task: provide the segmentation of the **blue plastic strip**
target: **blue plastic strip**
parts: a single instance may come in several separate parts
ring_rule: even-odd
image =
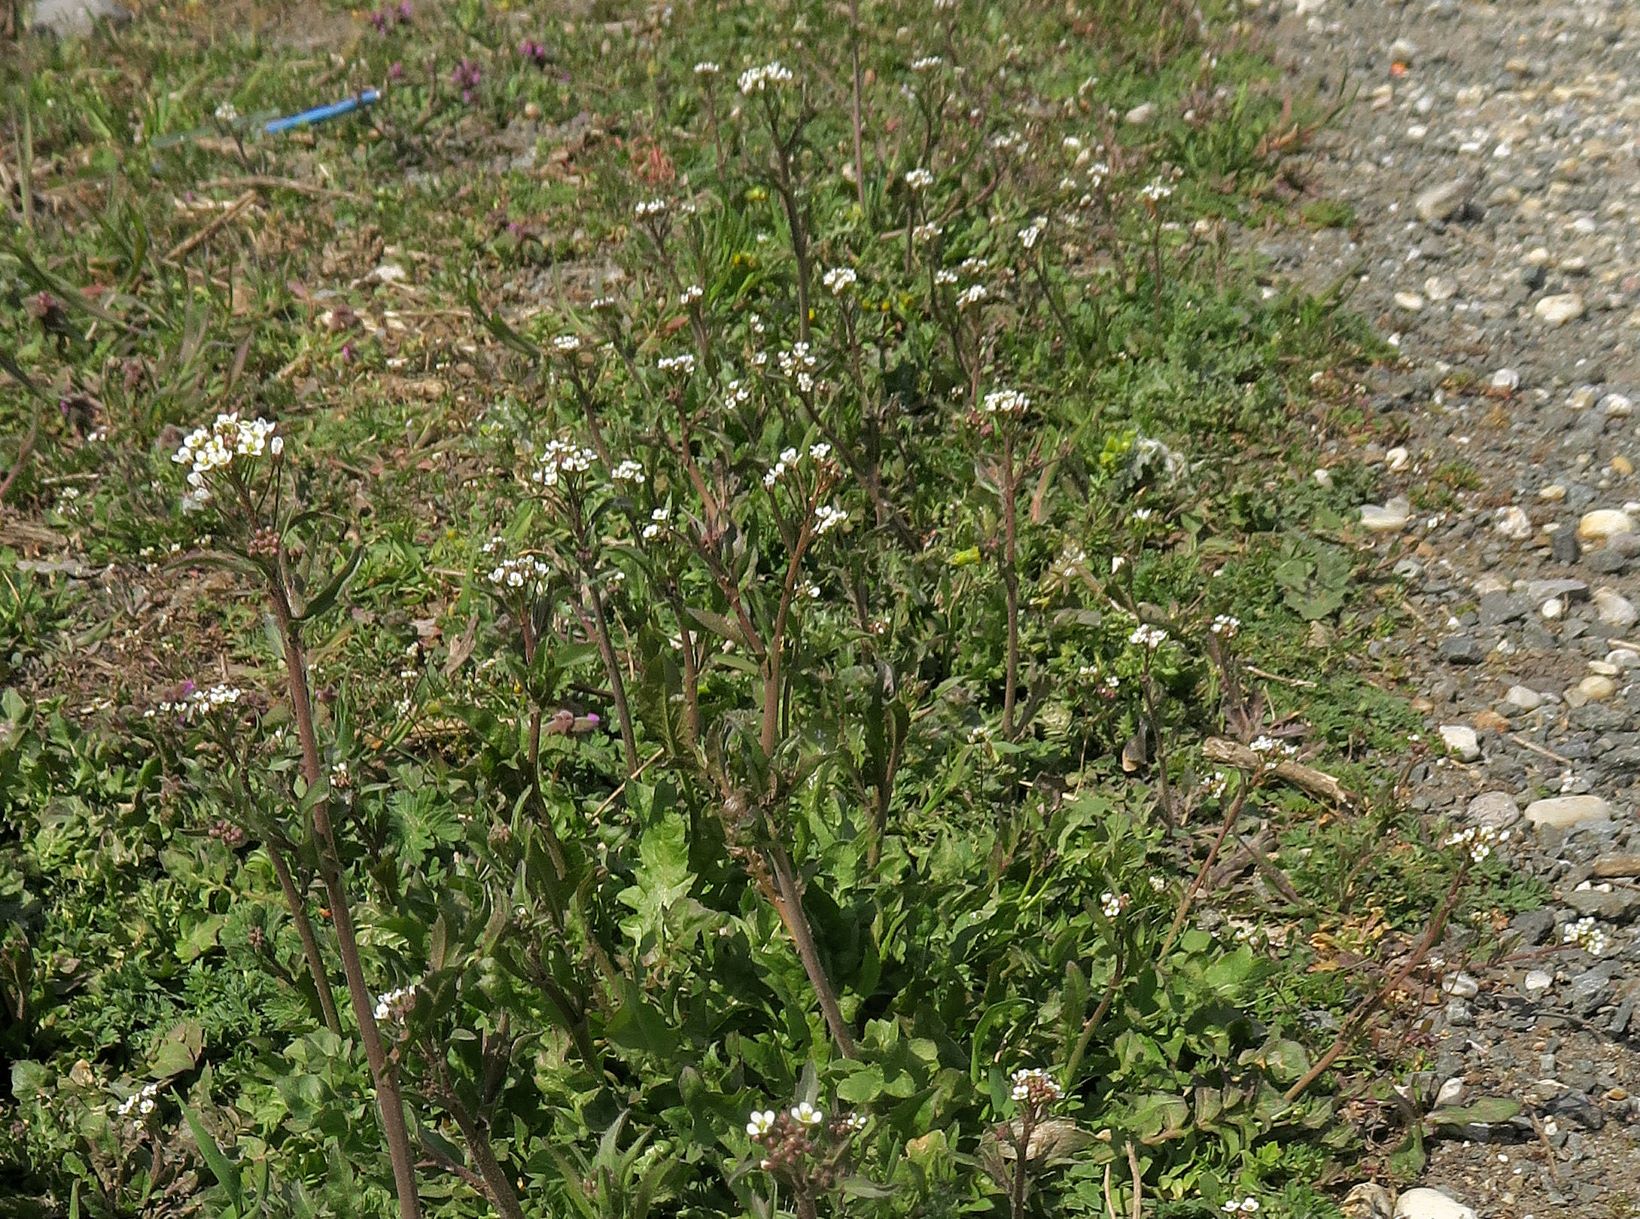
[[[263,129],[266,134],[276,134],[296,128],[313,124],[344,115],[374,103],[380,98],[376,89],[367,89],[354,96],[327,105],[314,108],[292,115],[278,118],[268,122]]]

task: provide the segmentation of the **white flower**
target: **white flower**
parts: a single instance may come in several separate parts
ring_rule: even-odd
[[[217,121],[226,124],[234,123],[239,117],[236,107],[230,102],[226,101],[215,107],[214,116]]]
[[[555,439],[548,442],[540,456],[538,468],[532,476],[532,480],[545,487],[556,487],[564,473],[583,473],[590,469],[596,460],[596,452],[561,439]]]
[[[718,63],[710,61],[701,61],[694,65],[693,72],[698,77],[716,77],[722,70]]]
[[[842,1121],[843,1126],[853,1133],[864,1129],[867,1124],[867,1117],[862,1113],[856,1112],[847,1115]]]
[[[1063,1094],[1062,1088],[1045,1070],[1038,1068],[1021,1068],[1012,1073],[1010,1097],[1017,1102],[1031,1102],[1042,1103],[1060,1099]]]
[[[219,414],[209,427],[199,427],[187,436],[172,458],[174,463],[190,467],[187,482],[197,489],[201,488],[207,475],[231,467],[237,458],[254,459],[269,451],[275,456],[282,454],[283,440],[274,435],[276,423],[265,419],[242,420],[236,412]]]
[[[502,558],[487,574],[488,581],[495,586],[516,589],[521,589],[532,583],[546,579],[551,574],[547,562],[532,556]]]
[[[819,442],[810,446],[809,455],[814,461],[823,462],[830,457],[832,450],[830,443]]]
[[[390,991],[382,995],[375,1006],[374,1016],[378,1023],[389,1019],[401,1020],[414,1008],[416,995],[416,984],[411,984]]]
[[[939,238],[941,234],[941,229],[939,225],[932,223],[922,223],[915,226],[912,231],[912,238],[915,243],[920,245],[929,243]]]
[[[155,1107],[155,1099],[159,1090],[159,1083],[149,1083],[123,1100],[117,1107],[117,1116],[128,1117],[135,1113],[140,1117],[145,1117],[152,1113]]]
[[[1153,650],[1165,643],[1169,637],[1165,629],[1147,624],[1141,624],[1129,635],[1129,642],[1134,645]]]
[[[751,68],[742,72],[738,79],[739,90],[744,95],[758,94],[791,82],[793,78],[792,72],[777,61]]]
[[[562,334],[555,337],[552,342],[554,349],[561,353],[572,353],[580,350],[582,343],[578,336],[571,334]]]
[[[1107,918],[1115,919],[1124,911],[1129,903],[1129,898],[1126,894],[1121,895],[1107,891],[1102,894],[1100,901],[1102,911]]]
[[[1153,181],[1141,189],[1141,195],[1148,203],[1157,203],[1170,197],[1173,193],[1172,188],[1158,181]]]
[[[632,459],[624,459],[615,466],[611,472],[612,480],[618,482],[628,482],[640,485],[645,483],[646,477],[640,463]]]
[[[847,520],[847,512],[841,508],[834,505],[821,505],[815,509],[813,532],[815,537],[821,536]]]
[[[943,64],[943,58],[937,55],[929,55],[913,60],[909,67],[913,73],[925,73],[935,70]]]
[[[940,269],[935,272],[934,281],[937,285],[946,286],[953,285],[958,282],[959,276],[955,270],[947,269]]]
[[[184,722],[197,722],[219,709],[238,704],[244,696],[244,691],[238,687],[219,683],[210,687],[191,690],[177,700],[160,702],[153,711],[145,713],[145,717],[152,718],[155,713],[174,715]]]
[[[823,1111],[817,1108],[808,1102],[802,1102],[789,1111],[792,1119],[805,1126],[814,1126],[820,1124],[823,1120]]]
[[[1228,773],[1218,771],[1203,780],[1200,790],[1205,799],[1218,799],[1222,797],[1227,789],[1229,778]]]
[[[1233,638],[1238,634],[1241,626],[1240,619],[1233,616],[1220,614],[1214,617],[1209,629],[1211,633],[1226,639]]]
[[[773,1110],[752,1111],[746,1126],[747,1134],[755,1138],[767,1134],[772,1129],[776,1119],[776,1114]]]
[[[1495,846],[1507,841],[1512,831],[1491,826],[1474,826],[1452,834],[1444,843],[1448,846],[1459,846],[1466,849],[1472,861],[1477,864],[1484,862],[1490,855]]]
[[[1165,891],[1167,886],[1166,878],[1158,874],[1150,874],[1147,878],[1148,883],[1153,892],[1161,893]]]
[[[1022,415],[1031,408],[1032,401],[1028,395],[1012,389],[1000,389],[988,392],[983,400],[982,408],[986,414]]]
[[[915,167],[905,173],[904,180],[907,186],[913,190],[920,191],[932,186],[935,180],[933,173],[922,167]]]
[[[1154,510],[1147,507],[1135,508],[1131,514],[1133,521],[1140,523],[1148,522],[1154,516]]]
[[[1296,756],[1298,749],[1292,744],[1267,735],[1259,735],[1250,744],[1250,749],[1260,757],[1263,769],[1274,770],[1282,760]]]
[[[663,215],[668,212],[669,206],[665,199],[655,198],[639,202],[634,208],[634,215],[640,219]]]
[[[812,391],[816,384],[815,372],[819,363],[812,354],[809,343],[799,341],[790,348],[778,352],[776,359],[781,372],[795,384],[799,392],[806,394]]]
[[[1028,226],[1019,230],[1018,236],[1024,248],[1028,251],[1034,248],[1047,228],[1047,217],[1039,216],[1032,220]]]
[[[838,267],[827,270],[822,277],[823,286],[835,296],[842,296],[857,283],[857,274],[853,269],[845,267]]]
[[[650,522],[642,529],[642,537],[646,540],[652,540],[664,533],[670,518],[670,509],[664,506],[655,508],[651,513]]]
[[[1002,152],[1012,152],[1019,151],[1025,148],[1026,142],[1023,136],[1017,131],[1008,131],[993,137],[989,142],[989,146],[992,150]]]
[[[958,294],[956,301],[958,308],[968,308],[983,302],[988,296],[988,289],[982,284],[973,284]]]
[[[700,285],[694,284],[688,286],[680,293],[679,300],[680,305],[687,307],[703,299],[705,289]]]
[[[1250,1196],[1239,1201],[1232,1199],[1225,1202],[1221,1209],[1227,1214],[1236,1214],[1240,1213],[1251,1214],[1260,1211],[1260,1203],[1254,1198]]]
[[[675,356],[662,357],[657,360],[657,368],[664,372],[673,372],[686,377],[694,371],[696,363],[694,356],[688,353],[683,353]]]
[[[1582,917],[1566,927],[1563,934],[1563,943],[1574,944],[1592,956],[1603,955],[1608,945],[1606,934],[1597,927],[1595,920],[1591,917]]]

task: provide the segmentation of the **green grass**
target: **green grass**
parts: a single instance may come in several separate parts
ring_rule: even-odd
[[[323,891],[313,808],[331,805],[370,993],[415,987],[409,1014],[384,1020],[411,1116],[427,1213],[480,1215],[514,1192],[524,1213],[600,1216],[1090,1214],[1128,1207],[1134,1164],[1156,1215],[1208,1216],[1249,1195],[1271,1216],[1326,1214],[1364,1144],[1332,1107],[1340,1089],[1398,1067],[1363,1042],[1290,1104],[1281,1097],[1332,1038],[1315,1009],[1343,1013],[1375,982],[1368,963],[1415,938],[1463,865],[1394,800],[1393,759],[1419,724],[1365,662],[1364,641],[1394,629],[1396,590],[1347,522],[1376,488],[1364,465],[1310,479],[1320,445],[1369,430],[1351,374],[1386,351],[1337,298],[1260,292],[1237,225],[1349,223],[1331,200],[1280,201],[1280,78],[1221,12],[1128,3],[863,5],[865,190],[853,187],[848,32],[835,5],[720,3],[655,14],[608,4],[554,20],[470,0],[373,26],[362,9],[286,5],[265,32],[200,8],[148,14],[97,48],[24,42],[3,69],[11,129],[30,133],[30,208],[13,197],[0,240],[0,463],[13,470],[0,531],[0,1011],[0,1048],[17,1066],[0,1113],[0,1208],[39,1198],[45,1213],[392,1214],[392,1180]],[[1283,729],[1364,799],[1333,809],[1255,770],[1228,852],[1267,826],[1269,869],[1238,872],[1171,927],[1228,806],[1211,792],[1202,740]],[[278,506],[182,511],[181,437],[225,409],[277,421],[285,456],[250,467]],[[323,782],[308,783],[259,563],[271,542],[277,534],[310,665]],[[749,1112],[808,1101],[867,1122],[770,1171],[745,1130]],[[285,112],[386,83],[372,112],[281,140],[237,140],[219,113]],[[1065,1093],[1016,1195],[1012,1071],[1041,1066]],[[273,860],[289,859],[343,1017],[330,1033]],[[558,439],[608,449],[582,481],[530,482],[544,447]],[[162,708],[184,681],[242,687],[239,704],[184,725]],[[1485,867],[1460,886],[1460,921],[1534,899]],[[859,1055],[844,1054],[792,937],[806,923]],[[771,130],[737,73],[778,57],[795,72]],[[801,333],[799,243],[807,252],[814,395],[778,369]],[[544,565],[527,596],[486,577],[507,556]],[[985,394],[1013,387],[1032,399],[1021,417],[985,413]],[[834,506],[848,522],[814,540],[797,531]],[[802,879],[795,905],[770,871],[785,854]],[[118,1110],[146,1082],[159,1090],[141,1122]],[[1134,639],[1141,620],[1170,632],[1154,652]],[[611,481],[619,457],[643,466],[643,484]],[[768,494],[762,476],[788,446],[797,453]],[[465,100],[451,74],[466,60],[481,74]],[[623,744],[617,677],[629,702],[634,754]],[[821,280],[831,267],[858,276],[842,297]],[[479,1183],[486,1146],[508,1184]]]

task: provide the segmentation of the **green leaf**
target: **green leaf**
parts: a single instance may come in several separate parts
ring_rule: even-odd
[[[348,559],[322,590],[308,602],[303,611],[295,617],[297,622],[308,622],[324,614],[335,604],[345,585],[358,570],[364,555],[364,546],[355,547]]]
[[[215,1179],[227,1190],[234,1205],[239,1208],[243,1202],[241,1173],[239,1167],[222,1152],[219,1146],[193,1110],[186,1105],[182,1105],[182,1112],[202,1156]]]
[[[1471,1125],[1489,1125],[1507,1122],[1521,1112],[1522,1105],[1513,1099],[1493,1096],[1477,1098],[1463,1106],[1446,1106],[1434,1109],[1424,1119],[1429,1128],[1443,1127],[1447,1128]]]
[[[149,1076],[156,1080],[168,1079],[193,1068],[203,1050],[204,1036],[202,1026],[196,1021],[186,1018],[171,1028],[156,1046],[149,1063]]]

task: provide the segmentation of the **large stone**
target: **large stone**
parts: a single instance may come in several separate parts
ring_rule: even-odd
[[[1477,1219],[1476,1212],[1471,1208],[1458,1202],[1441,1191],[1425,1187],[1409,1189],[1401,1194],[1394,1211],[1394,1219]]]
[[[1584,541],[1603,541],[1621,535],[1634,533],[1636,528],[1634,520],[1627,512],[1616,509],[1597,509],[1584,514],[1579,521],[1576,535]]]
[[[1541,298],[1533,309],[1537,317],[1552,326],[1558,326],[1582,317],[1585,311],[1585,304],[1582,297],[1576,293],[1567,293]]]
[[[1469,192],[1468,183],[1460,178],[1437,184],[1422,191],[1414,198],[1414,210],[1419,219],[1426,223],[1434,223],[1451,219],[1464,209]]]
[[[1573,795],[1540,799],[1527,805],[1524,816],[1536,827],[1568,828],[1612,820],[1612,807],[1601,797],[1593,795]]]
[[[1464,762],[1472,762],[1478,760],[1482,754],[1477,732],[1474,728],[1464,725],[1440,725],[1439,732],[1447,748],[1455,757]]]
[[[113,0],[37,0],[32,18],[34,27],[63,37],[89,34],[99,20],[117,24],[129,20],[130,12]]]
[[[1614,590],[1607,588],[1598,588],[1593,595],[1593,602],[1600,621],[1609,626],[1619,629],[1627,629],[1640,620],[1640,612],[1631,601]]]
[[[1508,793],[1499,791],[1480,793],[1469,802],[1465,811],[1465,818],[1473,824],[1494,829],[1506,829],[1521,819],[1521,813],[1516,799]]]
[[[1359,509],[1362,526],[1370,532],[1381,533],[1399,532],[1409,524],[1411,519],[1411,503],[1407,498],[1398,496],[1391,499],[1383,505],[1364,504]]]

